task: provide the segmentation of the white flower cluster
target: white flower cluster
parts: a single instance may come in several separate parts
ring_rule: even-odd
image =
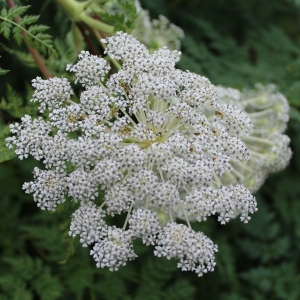
[[[179,224],[172,222],[174,223],[168,223],[162,230],[158,236],[157,245],[155,248],[154,254],[159,257],[164,256],[168,258],[175,258],[180,259],[178,266],[183,271],[193,270],[200,276],[209,271],[213,271],[215,266],[214,257],[212,251],[217,251],[217,246],[213,244],[213,242],[202,233],[193,231],[192,229],[183,224]]]
[[[252,127],[249,117],[235,106],[218,101],[217,89],[205,77],[175,69],[175,63],[179,60],[180,52],[162,48],[152,54],[132,36],[120,32],[102,41],[107,45],[106,51],[109,56],[122,62],[122,69],[109,76],[109,66],[105,59],[82,52],[77,63],[66,68],[76,73],[75,78],[84,88],[78,103],[71,100],[72,91],[64,78],[44,80],[38,78],[34,83],[38,82],[37,90],[32,101],[40,101],[42,109],[49,108],[47,116],[32,120],[28,115],[24,117],[21,124],[11,125],[11,132],[16,135],[7,139],[8,147],[15,147],[20,159],[29,155],[44,162],[46,170],[34,169],[34,181],[25,183],[23,187],[27,193],[33,193],[34,199],[42,209],[52,210],[68,196],[81,205],[73,214],[70,230],[70,236],[79,235],[83,246],[94,244],[91,254],[99,267],[107,267],[113,271],[136,257],[133,250],[133,240],[140,237],[146,245],[155,245],[155,255],[179,259],[178,268],[195,271],[199,276],[214,269],[214,254],[218,247],[203,234],[193,230],[189,222],[190,216],[202,221],[208,216],[218,214],[222,225],[239,215],[242,222],[248,222],[250,215],[257,210],[255,199],[243,185],[222,186],[219,178],[226,172],[232,172],[231,161],[243,163],[250,157],[245,144],[239,136],[247,133]],[[112,216],[126,213],[123,229],[106,225],[103,217],[108,214]],[[182,217],[188,225],[174,223],[175,217]],[[105,195],[100,204],[97,196],[100,187]]]
[[[146,45],[148,49],[153,50],[166,46],[169,50],[180,50],[181,46],[181,40],[184,36],[184,31],[179,27],[169,21],[165,16],[161,15],[158,16],[158,19],[150,19],[149,12],[143,9],[138,10],[139,14],[136,20],[134,30],[130,33],[133,35],[141,42]]]
[[[258,83],[253,90],[247,90],[243,92],[230,88],[218,87],[219,97],[220,101],[237,106],[247,114],[251,120],[253,127],[250,131],[249,135],[241,136],[241,140],[245,142],[250,155],[250,158],[246,164],[242,164],[237,161],[231,161],[232,172],[224,174],[219,180],[224,184],[232,184],[241,183],[254,192],[261,186],[269,174],[280,171],[286,167],[289,162],[292,155],[292,151],[289,147],[290,138],[283,133],[286,129],[289,118],[289,105],[287,99],[280,93],[276,89],[275,85],[270,85],[264,86]]]

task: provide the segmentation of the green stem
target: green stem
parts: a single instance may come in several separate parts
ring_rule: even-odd
[[[88,35],[87,35],[85,30],[85,26],[84,26],[80,23],[74,23],[74,26],[77,26],[79,29],[90,50],[93,55],[100,56],[100,54],[97,49],[94,45],[92,41]]]
[[[56,0],[56,1],[63,9],[68,15],[70,18],[72,20],[76,22],[80,21],[79,15],[90,2],[91,1],[86,2],[82,2],[80,3],[75,0]]]
[[[245,177],[238,171],[234,168],[232,168],[231,173],[235,174],[235,175],[243,181],[245,181]]]
[[[244,136],[243,139],[245,142],[254,142],[266,144],[271,146],[275,145],[273,144],[275,143],[270,140],[254,136]]]
[[[172,223],[174,222],[172,214],[170,208],[169,210],[169,216]]]
[[[181,208],[183,212],[187,223],[190,229],[191,228],[192,228],[188,218],[188,216],[183,206],[181,201],[179,202],[181,207]]]
[[[237,162],[231,161],[231,165],[236,169],[243,169],[247,172],[252,172],[253,170],[248,164],[240,162]]]
[[[213,171],[213,175],[216,182],[218,186],[218,187],[222,186],[222,183],[220,179],[216,173],[214,172],[216,171]]]
[[[147,196],[145,204],[145,208],[147,209],[149,205],[149,198]]]
[[[274,110],[270,108],[268,109],[262,110],[257,112],[249,113],[248,114],[251,119],[254,118],[261,117],[269,114],[274,113]]]
[[[248,148],[248,150],[250,154],[250,155],[255,156],[261,159],[266,159],[266,155],[263,153],[256,152]]]
[[[114,33],[114,27],[112,26],[95,19],[86,14],[86,13],[83,12],[79,15],[80,21],[84,23],[92,28],[96,29],[102,32],[112,34]]]
[[[95,19],[89,16],[84,10],[86,6],[90,4],[91,0],[84,2],[78,2],[74,0],[56,0],[56,1],[64,10],[68,15],[70,19],[74,21],[75,22],[81,22],[85,24],[94,29],[96,29],[102,32],[110,34],[114,33],[114,27]]]
[[[120,107],[120,111],[125,115],[123,116],[126,116],[132,124],[133,126],[137,125],[133,120],[122,107]]]
[[[104,201],[100,206],[99,208],[102,209],[106,203],[106,201]]]
[[[132,201],[127,215],[126,218],[125,222],[123,226],[123,230],[125,230],[126,227],[129,219],[130,214],[132,210],[134,202]]]

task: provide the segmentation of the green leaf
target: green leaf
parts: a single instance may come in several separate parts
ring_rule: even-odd
[[[14,27],[13,30],[13,35],[15,40],[19,47],[21,45],[23,37],[22,36],[22,31],[19,31],[21,30],[17,27]]]
[[[43,25],[32,25],[39,20],[39,16],[35,15],[27,15],[20,17],[30,6],[16,6],[9,9],[8,11],[4,9],[1,12],[0,21],[0,31],[8,40],[12,32],[17,45],[20,45],[24,37],[25,36],[27,42],[31,47],[35,48],[39,51],[46,55],[57,55],[56,51],[53,45],[52,38],[49,34],[45,34],[44,31],[50,27]],[[18,15],[20,18],[17,23],[15,19]],[[30,26],[27,30],[26,28],[29,24]],[[26,35],[24,35],[25,31]]]
[[[138,15],[137,13],[135,1],[133,0],[118,0],[119,3],[122,8],[123,8],[125,16],[127,16],[125,25],[130,29],[132,29],[134,25],[136,19]]]
[[[30,5],[26,6],[21,6],[17,5],[13,7],[8,10],[7,14],[7,18],[11,20],[16,17],[20,16],[21,15],[27,11],[29,9]]]
[[[13,149],[8,149],[5,144],[1,141],[0,144],[0,163],[5,161],[10,160],[15,157],[16,157],[16,154],[15,154]]]
[[[39,18],[40,16],[31,15],[27,15],[25,16],[18,21],[18,24],[21,26],[29,25],[36,22]],[[47,25],[46,27],[48,28]]]
[[[103,21],[109,24],[114,26],[114,31],[123,31],[125,32],[129,30],[133,29],[135,21],[138,15],[137,13],[135,1],[133,0],[118,0],[118,3],[123,12],[120,14],[110,14],[105,12],[101,14]]]
[[[62,286],[58,279],[58,278],[52,276],[48,268],[43,266],[43,262],[39,259],[35,259],[28,256],[21,256],[17,257],[4,258],[3,261],[7,263],[11,267],[12,273],[16,279],[22,282],[22,288],[25,289],[25,286],[29,284],[30,286],[39,297],[39,299],[49,300],[53,300],[57,299],[61,296],[62,290]],[[6,277],[2,278],[2,282]],[[14,295],[13,299],[17,299]],[[20,299],[27,299],[25,298],[17,298]]]
[[[37,109],[38,103],[32,102],[29,101],[32,95],[32,88],[28,85],[26,85],[26,93],[23,92],[22,95],[23,97],[18,93],[9,85],[7,87],[7,94],[6,98],[2,98],[0,104],[0,109],[2,109],[8,112],[12,116],[17,118],[21,118],[22,117],[26,114],[28,114],[32,116],[36,116],[38,112],[37,113]],[[25,106],[23,102],[23,101],[28,104]],[[8,134],[9,130],[7,130]],[[25,102],[24,100],[25,97]]]
[[[4,299],[25,300],[32,300],[33,296],[31,292],[26,289],[26,282],[20,278],[17,277],[9,274],[8,274],[4,276],[0,276],[0,286],[2,291],[4,291],[7,296],[7,298],[0,298],[0,299]]]
[[[168,289],[167,289],[163,298],[166,299],[172,300],[191,299],[195,299],[194,295],[195,293],[196,287],[191,284],[188,280],[184,279],[178,279],[174,284],[170,285]]]
[[[52,37],[48,34],[43,33],[38,31],[36,27],[32,28],[32,26],[28,28],[28,30],[30,34],[31,34],[31,28],[37,34],[27,35],[26,38],[27,41],[30,46],[37,49],[44,54],[54,54],[55,57],[57,54],[55,49],[52,43]]]
[[[50,28],[49,26],[43,25],[31,25],[29,29],[32,34],[34,34],[42,32]]]
[[[9,39],[10,34],[12,25],[11,23],[3,22],[1,23],[0,24],[0,33],[2,33],[5,38],[8,39]]]
[[[0,75],[4,75],[10,71],[8,70],[7,70],[0,68]]]
[[[4,7],[1,11],[1,16],[5,18],[6,16],[7,18],[7,9],[5,8]]]
[[[101,16],[104,22],[108,23],[109,24],[114,26],[114,31],[126,31],[126,26],[124,26],[125,17],[123,14],[119,15],[120,14],[115,14],[103,13]]]

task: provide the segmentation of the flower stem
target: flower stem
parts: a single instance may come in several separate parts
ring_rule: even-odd
[[[248,114],[251,119],[254,118],[261,117],[275,112],[271,109],[265,109],[267,110],[262,110],[257,112],[249,113]]]
[[[70,19],[76,22],[81,22],[85,24],[94,29],[100,30],[102,32],[112,34],[114,33],[114,27],[105,23],[101,22],[100,20],[96,20],[88,15],[84,10],[86,7],[91,1],[82,2],[78,2],[74,0],[56,0],[56,1],[64,10],[68,15]]]
[[[106,203],[106,201],[104,201],[100,206],[99,208],[102,209]]]
[[[216,183],[217,183],[218,187],[222,186],[222,183],[220,179],[216,173],[214,172],[216,171],[213,171],[213,175]]]
[[[181,201],[180,200],[180,205],[185,217],[187,223],[190,229],[191,228],[192,228],[187,215],[186,211],[183,206]]]
[[[256,142],[266,144],[271,146],[275,145],[273,144],[275,143],[270,140],[258,137],[252,136],[245,136],[242,138],[246,141],[251,142]]]
[[[245,176],[244,176],[238,171],[234,168],[232,168],[231,172],[237,176],[239,178],[244,181],[245,181]]]
[[[126,218],[126,219],[123,226],[123,230],[125,230],[126,227],[129,219],[130,214],[132,210],[134,202],[132,201],[127,215]]]
[[[100,55],[100,54],[96,47],[94,45],[92,41],[88,35],[87,35],[85,26],[84,26],[80,23],[76,23],[75,26],[77,26],[79,29],[90,50],[93,55],[101,56]]]

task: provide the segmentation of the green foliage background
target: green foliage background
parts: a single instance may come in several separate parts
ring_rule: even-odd
[[[289,167],[279,174],[272,175],[257,194],[258,211],[246,226],[235,219],[225,226],[221,226],[213,218],[202,224],[193,224],[194,228],[207,234],[220,248],[216,258],[217,266],[215,271],[199,279],[194,273],[185,273],[176,269],[176,262],[152,256],[153,249],[137,243],[135,247],[139,258],[116,272],[96,268],[87,248],[82,248],[78,241],[67,236],[71,213],[74,208],[71,204],[64,204],[54,213],[39,210],[30,195],[26,195],[21,188],[23,183],[32,179],[31,171],[37,163],[30,159],[23,161],[14,159],[0,163],[0,299],[43,299],[47,300],[58,299],[144,299],[200,299],[235,300],[254,299],[295,300],[300,299],[300,111],[300,9],[298,1],[276,0],[214,0],[210,1],[188,0],[143,0],[142,7],[149,9],[152,17],[162,14],[185,30],[185,38],[182,42],[182,58],[178,66],[208,77],[213,83],[240,88],[253,86],[257,82],[266,83],[276,83],[280,91],[286,95],[291,105],[291,118],[287,134],[292,138],[291,146],[294,154]],[[0,67],[11,71],[0,78],[1,104],[0,118],[6,124],[16,121],[23,115],[34,111],[34,105],[26,106],[31,94],[30,80],[41,75],[23,44],[19,47],[12,39],[6,40],[0,37]],[[47,65],[53,74],[61,76],[67,63],[74,61],[77,52],[70,39],[70,22],[53,1],[36,1],[30,1],[29,14],[41,15],[38,23],[48,25],[58,53],[58,58],[48,58]],[[6,134],[8,128],[2,125],[0,137]],[[8,158],[14,156],[8,152]]]

